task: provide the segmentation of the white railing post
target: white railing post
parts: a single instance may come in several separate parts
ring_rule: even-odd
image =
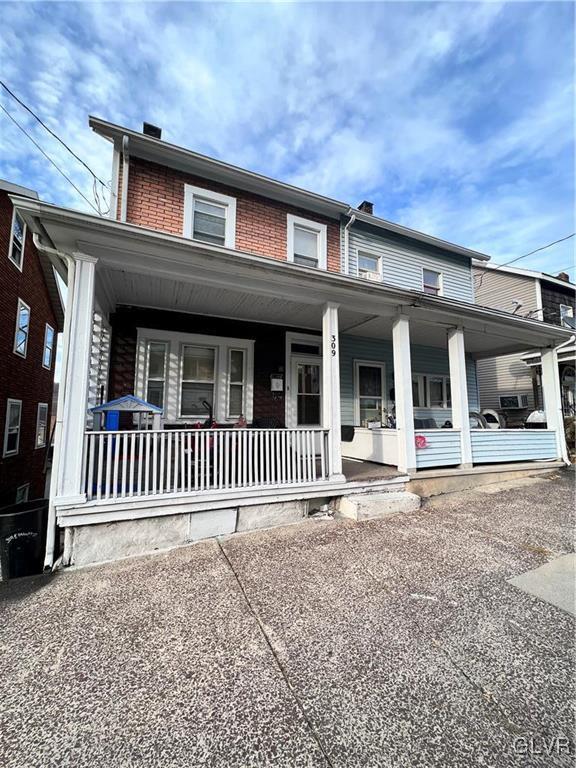
[[[329,430],[327,464],[329,480],[341,481],[345,480],[342,470],[341,445],[340,376],[339,349],[338,304],[326,303],[323,308],[322,339],[323,354],[322,361],[323,367],[322,396],[322,417],[323,427]]]
[[[460,326],[448,330],[448,347],[451,393],[451,404],[453,428],[460,430],[461,441],[461,468],[472,468],[472,452],[469,413],[464,336],[463,330]]]
[[[416,471],[416,459],[412,389],[412,381],[409,318],[405,315],[399,315],[394,320],[392,333],[393,341],[395,407],[397,428],[398,448],[398,469],[402,472]]]
[[[564,424],[557,353],[554,348],[544,348],[540,350],[541,356],[542,378],[542,388],[547,425],[548,429],[555,430],[556,436],[557,456],[569,464],[565,435]]]

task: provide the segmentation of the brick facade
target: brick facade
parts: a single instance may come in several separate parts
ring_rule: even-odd
[[[17,487],[30,483],[29,499],[44,497],[45,479],[43,471],[46,449],[35,449],[37,410],[38,403],[48,403],[48,421],[49,425],[52,399],[55,353],[54,347],[51,371],[42,366],[44,346],[45,326],[48,322],[57,334],[57,322],[52,308],[44,275],[31,235],[27,232],[22,273],[8,258],[9,251],[13,208],[6,192],[0,189],[0,281],[2,296],[0,309],[0,506],[13,503]],[[15,456],[3,457],[7,398],[22,400],[22,414],[19,451]],[[19,297],[31,308],[30,329],[26,359],[13,353],[17,310]]]
[[[179,235],[183,233],[184,211],[184,185],[189,184],[236,198],[236,249],[284,261],[287,257],[287,214],[292,214],[327,225],[327,264],[330,271],[340,272],[340,227],[338,221],[215,182],[136,158],[131,156],[129,169],[127,219],[130,223]],[[121,174],[118,187],[121,194]],[[121,205],[119,196],[118,211]]]
[[[285,418],[285,408],[284,393],[271,393],[270,388],[270,375],[285,369],[285,334],[287,330],[296,331],[300,329],[173,312],[132,308],[121,308],[111,316],[112,334],[111,359],[109,385],[109,400],[134,392],[136,361],[137,328],[149,328],[160,330],[228,337],[251,339],[255,341],[254,354],[254,419],[273,418],[284,424]]]

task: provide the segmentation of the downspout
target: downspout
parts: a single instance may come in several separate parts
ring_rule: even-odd
[[[560,427],[562,430],[563,435],[562,444],[562,459],[567,466],[571,465],[568,453],[567,442],[565,438],[564,417],[562,402],[562,393],[559,378],[559,372],[558,375],[558,384],[560,391],[559,405]],[[566,346],[574,344],[576,340],[576,335],[573,334],[567,341],[563,342],[556,347],[555,348],[556,353]]]
[[[356,219],[356,214],[350,214],[350,210],[347,214],[351,217],[344,228],[344,251],[345,273],[348,277],[349,275],[350,256],[349,249],[349,235],[351,226],[353,225]]]
[[[33,241],[36,248],[49,256],[61,259],[67,264],[68,279],[66,303],[64,320],[62,358],[61,362],[61,373],[58,397],[56,419],[54,430],[54,449],[50,482],[49,501],[44,566],[44,571],[52,570],[54,563],[54,548],[56,529],[56,518],[54,500],[57,494],[57,485],[59,473],[62,426],[62,417],[65,395],[65,384],[67,377],[69,350],[71,314],[71,308],[74,294],[75,276],[75,261],[70,255],[44,245],[36,233],[33,233]]]
[[[129,178],[129,141],[128,136],[123,136],[122,141],[122,189],[121,194],[120,217],[120,222],[126,222],[127,218],[128,176]]]

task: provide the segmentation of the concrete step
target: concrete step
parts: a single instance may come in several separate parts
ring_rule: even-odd
[[[421,499],[418,495],[405,491],[393,491],[380,493],[358,494],[340,497],[335,502],[335,515],[352,519],[359,521],[368,519],[383,518],[396,514],[414,511],[420,508]]]

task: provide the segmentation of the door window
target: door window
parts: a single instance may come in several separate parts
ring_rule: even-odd
[[[314,425],[319,425],[321,420],[320,369],[320,364],[316,363],[297,363],[297,426]]]

